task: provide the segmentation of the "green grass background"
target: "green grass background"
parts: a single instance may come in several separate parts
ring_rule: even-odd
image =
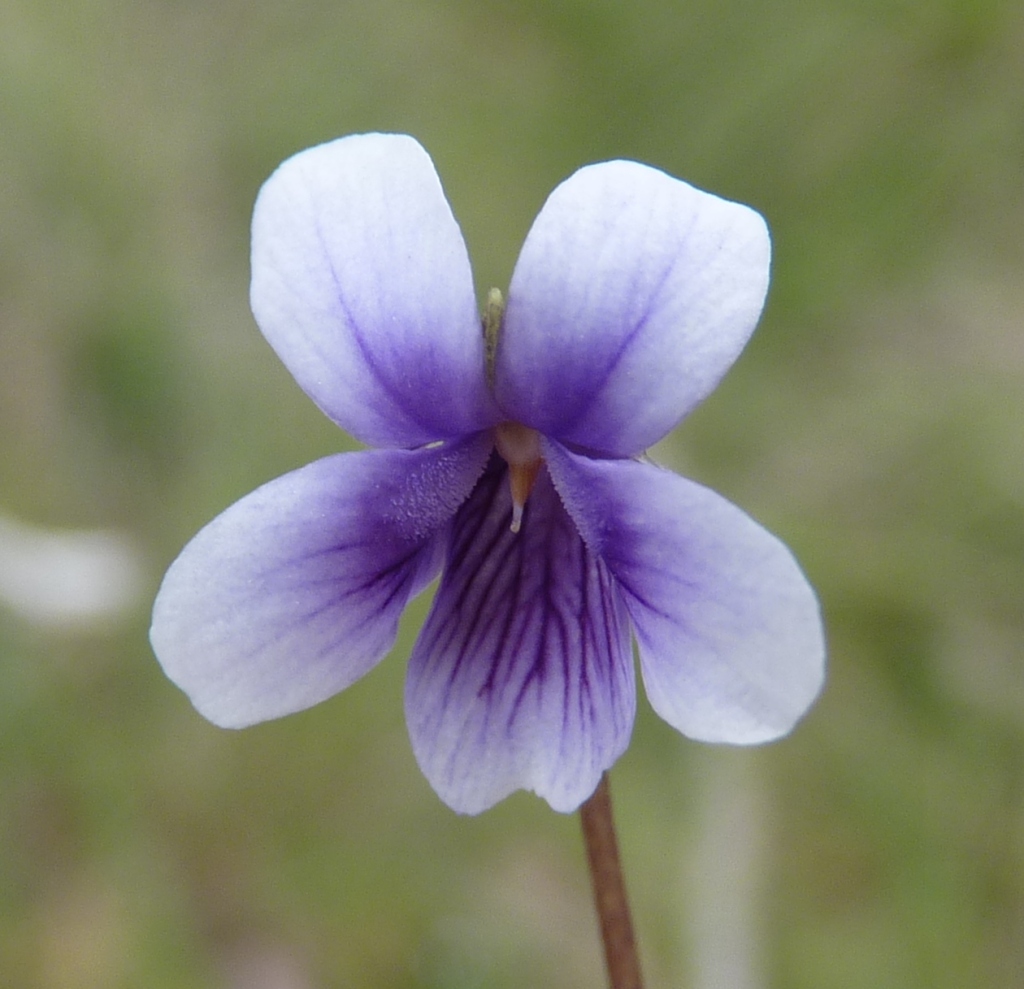
[[[424,602],[409,615],[395,653],[363,682],[311,712],[235,734],[208,726],[163,676],[146,643],[149,603],[164,568],[201,524],[262,481],[350,444],[302,395],[261,338],[247,309],[248,219],[258,185],[291,152],[338,135],[372,129],[411,132],[431,151],[469,244],[479,290],[506,285],[521,241],[550,188],[582,164],[612,157],[638,158],[764,212],[774,233],[774,276],[767,312],[752,343],[718,391],[657,452],[662,459],[737,501],[791,544],[821,594],[830,640],[830,679],[823,698],[789,739],[757,751],[714,750],[683,740],[641,705],[632,747],[613,772],[623,845],[650,986],[728,989],[1016,989],[1024,980],[1024,11],[1014,0],[690,0],[295,0],[0,0],[0,509],[25,521],[57,527],[120,527],[144,547],[146,586],[130,619],[97,630],[55,632],[0,611],[0,984],[20,989],[595,987],[603,979],[576,821],[521,793],[480,818],[459,818],[438,801],[413,765],[400,708],[404,664]]]

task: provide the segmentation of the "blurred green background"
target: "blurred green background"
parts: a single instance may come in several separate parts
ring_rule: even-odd
[[[765,213],[774,233],[771,299],[758,334],[719,390],[656,453],[737,502],[790,542],[820,592],[829,630],[831,674],[825,695],[790,739],[754,752],[706,748],[680,738],[642,704],[632,746],[612,775],[644,962],[652,989],[928,989],[1024,986],[1024,118],[1024,8],[1012,0],[753,2],[749,0],[295,0],[0,0],[0,518],[9,520],[2,567],[15,574],[14,526],[114,533],[108,546],[130,585],[100,619],[0,602],[0,983],[19,989],[596,987],[604,981],[576,821],[521,793],[478,819],[451,814],[416,771],[400,703],[405,659],[425,601],[413,608],[394,656],[347,693],[310,712],[236,734],[208,726],[164,677],[147,647],[148,608],[164,567],[202,523],[261,482],[350,443],[301,394],[260,336],[247,309],[248,219],[258,185],[291,152],[363,129],[412,132],[431,151],[470,247],[479,290],[507,284],[520,243],[548,191],[582,163],[636,157]]]

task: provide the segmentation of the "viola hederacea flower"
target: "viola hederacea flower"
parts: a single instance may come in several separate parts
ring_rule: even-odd
[[[611,161],[582,168],[554,190],[531,228],[516,264],[494,352],[485,345],[465,244],[428,155],[411,137],[374,134],[347,137],[300,153],[279,166],[258,195],[253,222],[251,304],[263,334],[301,386],[329,418],[371,449],[333,455],[270,482],[233,505],[199,532],[170,567],[155,603],[151,640],[163,668],[208,720],[239,728],[311,707],[351,685],[389,653],[405,604],[440,574],[434,601],[409,658],[404,706],[415,757],[434,790],[456,811],[476,814],[519,788],[535,791],[559,812],[577,809],[629,743],[636,705],[633,638],[647,696],[656,713],[689,738],[756,745],[787,733],[814,700],[824,675],[823,633],[816,597],[787,547],[721,496],[649,461],[644,455],[711,391],[741,351],[759,318],[768,285],[770,240],[761,216],[637,162]]]

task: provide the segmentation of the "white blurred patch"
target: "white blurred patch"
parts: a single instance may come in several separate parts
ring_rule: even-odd
[[[710,754],[701,833],[685,873],[685,889],[692,897],[690,943],[694,965],[693,985],[698,989],[763,989],[767,986],[762,947],[764,895],[767,867],[766,813],[763,786],[754,771],[754,761],[743,751],[726,751]]]
[[[6,606],[34,624],[50,626],[79,625],[105,621],[125,615],[138,602],[142,585],[143,567],[138,549],[125,534],[110,530],[53,530],[27,525],[0,514],[0,606]]]

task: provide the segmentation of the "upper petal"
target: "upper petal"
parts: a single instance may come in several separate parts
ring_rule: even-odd
[[[552,192],[529,233],[513,273],[496,365],[496,396],[507,416],[563,441],[615,456],[634,456],[658,440],[711,391],[745,345],[759,318],[768,285],[770,242],[764,220],[751,209],[701,191],[654,168],[628,161],[614,161],[582,168]]]
[[[824,678],[824,635],[816,596],[787,547],[741,511],[712,491],[646,462],[588,460],[549,443],[544,446],[552,478],[588,544],[601,555],[621,588],[638,642],[644,683],[652,706],[664,719],[689,737],[704,741],[752,744],[770,740],[788,732],[817,696]]]
[[[506,466],[496,457],[453,523],[443,578],[429,616],[410,658],[406,695],[406,713],[414,751],[424,774],[444,801],[457,811],[477,814],[519,788],[534,790],[560,812],[575,810],[594,790],[602,774],[627,747],[635,710],[635,688],[628,621],[620,595],[604,564],[584,544],[543,470],[537,479],[517,534],[510,531],[512,511]]]
[[[485,383],[485,355],[465,245],[428,154],[408,136],[371,134],[347,137],[303,151],[283,163],[266,182],[257,199],[253,216],[251,305],[261,330],[304,390],[336,422],[363,442],[378,446],[413,446],[478,430],[495,422],[494,406]]]
[[[168,570],[154,605],[151,642],[165,673],[186,692],[201,714],[222,727],[240,727],[304,709],[338,692],[368,671],[392,646],[404,604],[438,572],[444,547],[443,533],[458,504],[468,495],[488,456],[490,438],[478,436],[446,447],[413,451],[370,451],[332,456],[270,482],[226,510],[195,536]]]

